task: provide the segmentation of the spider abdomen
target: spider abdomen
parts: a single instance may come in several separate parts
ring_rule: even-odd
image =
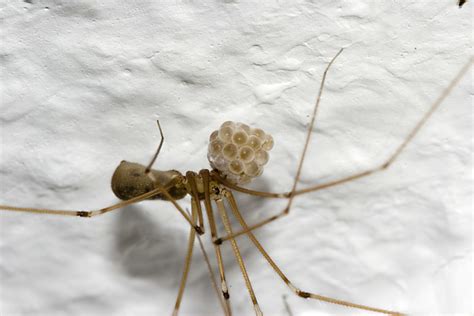
[[[116,169],[112,177],[111,185],[114,193],[119,199],[126,200],[130,199],[151,191],[156,188],[152,179],[145,173],[146,167],[140,164],[124,161],[122,161]],[[166,188],[169,194],[176,200],[182,199],[187,194],[187,190],[184,184],[184,177],[179,171],[175,170],[162,171],[156,170],[151,170],[153,177],[162,187]],[[169,200],[162,194],[157,194],[152,197],[152,199],[156,199]]]

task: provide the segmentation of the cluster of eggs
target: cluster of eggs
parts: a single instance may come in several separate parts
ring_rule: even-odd
[[[262,174],[264,165],[268,162],[269,158],[268,151],[272,149],[273,145],[273,139],[271,135],[267,134],[262,130],[258,128],[252,128],[245,124],[231,121],[227,121],[222,124],[219,129],[212,132],[208,149],[208,159],[212,168],[217,169],[223,177],[237,184],[244,184],[249,182],[254,178]]]

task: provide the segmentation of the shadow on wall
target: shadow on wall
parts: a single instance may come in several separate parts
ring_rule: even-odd
[[[113,253],[114,260],[118,266],[122,268],[124,272],[133,278],[141,279],[148,282],[158,289],[164,289],[173,296],[177,295],[183,268],[189,230],[184,233],[166,225],[166,223],[160,224],[153,220],[153,213],[148,213],[135,204],[120,210],[116,221],[117,231]],[[194,255],[183,304],[192,297],[194,302],[196,298],[205,306],[214,304],[215,299],[209,281],[208,273],[200,257],[197,242],[194,249]],[[193,282],[204,285],[200,291],[194,289]],[[174,301],[169,301],[170,311],[174,305]]]
[[[162,284],[168,280],[171,273],[180,274],[180,258],[185,255],[185,249],[181,246],[186,243],[187,236],[183,235],[164,224],[157,227],[150,214],[148,214],[137,205],[130,205],[119,211],[117,223],[117,234],[115,237],[115,255],[119,264],[123,267],[126,273],[133,277],[147,279]]]

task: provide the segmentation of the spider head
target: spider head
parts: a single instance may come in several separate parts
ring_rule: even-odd
[[[157,187],[151,177],[145,173],[146,167],[140,164],[124,161],[122,161],[116,169],[112,177],[111,185],[114,193],[119,199],[126,200],[133,198],[153,190]],[[151,170],[152,177],[156,180],[157,183],[167,190],[168,193],[176,200],[182,199],[187,193],[184,183],[184,177],[178,170],[171,170],[165,171]],[[164,194],[160,193],[150,198],[150,199],[154,199],[169,200]]]

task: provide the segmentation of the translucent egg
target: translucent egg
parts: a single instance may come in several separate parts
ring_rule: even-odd
[[[230,126],[232,129],[235,125],[235,123],[231,121],[224,121],[226,122],[222,123],[220,127]]]
[[[250,127],[246,124],[242,123],[239,123],[238,126],[240,128],[243,130],[249,135],[251,131]]]
[[[262,175],[263,171],[263,166],[259,166],[258,168],[257,175],[256,173],[255,177],[260,177],[258,176]]]
[[[239,156],[242,161],[246,163],[247,163],[253,160],[255,156],[253,149],[248,146],[243,146],[239,151]]]
[[[247,142],[248,138],[247,132],[246,134],[244,130],[240,130],[236,132],[235,132],[233,136],[232,135],[232,140],[235,144],[240,146],[245,144]]]
[[[254,135],[263,140],[266,134],[265,133],[262,129],[257,128],[253,128],[252,130],[251,128],[251,134]]]
[[[227,143],[223,148],[222,152],[225,158],[230,160],[234,159],[237,155],[238,151],[238,149],[236,145],[232,143]]]
[[[226,143],[230,142],[232,138],[234,132],[232,127],[228,126],[222,126],[219,130],[218,135],[221,140]]]
[[[214,159],[214,164],[216,168],[216,169],[221,170],[226,170],[228,167],[228,162],[221,154]]]
[[[257,136],[253,135],[252,135],[248,138],[247,145],[249,146],[253,149],[256,150],[260,149],[262,142]]]
[[[212,141],[209,146],[209,152],[214,156],[215,156],[221,153],[223,148],[223,142],[217,139],[217,140]]]
[[[256,162],[252,161],[252,162],[245,164],[245,174],[249,176],[253,177],[257,175],[259,170],[259,167]]]
[[[267,134],[265,137],[265,141],[261,147],[267,151],[268,151],[272,149],[274,144],[272,136]]]
[[[246,175],[247,174],[242,174],[239,179],[239,183],[244,184],[249,183],[252,179],[253,178]]]
[[[218,135],[218,131],[216,130],[212,132],[209,139],[211,142],[217,139]]]
[[[242,183],[241,180],[241,176],[230,173],[226,173],[226,175],[225,175],[227,180],[233,183]]]
[[[243,165],[241,161],[237,160],[234,160],[230,162],[229,166],[229,170],[233,173],[239,175],[243,170]]]
[[[269,154],[264,150],[260,150],[255,153],[255,162],[259,165],[263,165],[267,163],[269,159]]]

